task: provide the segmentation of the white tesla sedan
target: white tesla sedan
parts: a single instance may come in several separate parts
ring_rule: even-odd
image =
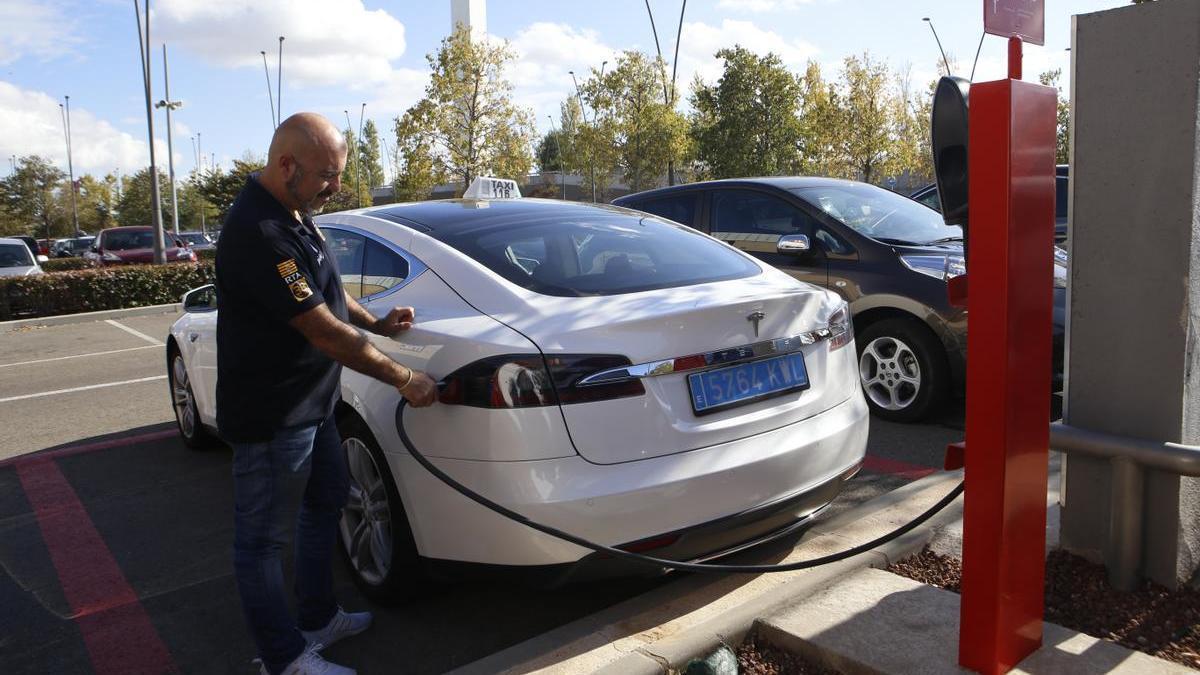
[[[530,199],[466,199],[391,205],[321,216],[315,220],[332,246],[346,290],[378,316],[395,306],[415,306],[417,324],[397,339],[371,337],[375,345],[397,361],[443,380],[438,404],[403,411],[403,424],[419,451],[469,488],[537,521],[601,543],[679,560],[707,560],[792,532],[833,499],[863,461],[869,427],[847,307],[836,294],[801,282],[700,232],[619,207]],[[342,545],[365,593],[382,601],[414,591],[413,573],[480,563],[552,576],[555,581],[632,571],[616,562],[506,519],[459,495],[423,469],[404,448],[397,432],[398,393],[394,388],[346,369],[337,414],[352,476],[352,493],[341,523]],[[171,328],[167,354],[172,395],[181,433],[190,446],[199,444],[215,425],[216,295],[209,286],[186,295],[187,312]],[[785,237],[778,242],[781,254],[808,246],[805,237]]]

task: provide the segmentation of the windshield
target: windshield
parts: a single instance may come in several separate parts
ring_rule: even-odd
[[[153,231],[112,231],[104,234],[103,245],[104,250],[127,250],[153,248],[154,243]]]
[[[190,245],[199,244],[207,244],[211,242],[204,235],[197,233],[182,233],[178,235],[185,243]]]
[[[756,263],[729,247],[706,237],[691,229],[651,217],[590,215],[565,222],[560,219],[542,219],[528,224],[487,226],[443,236],[442,240],[518,286],[546,295],[565,296],[612,295],[698,284],[753,276],[762,272]]]
[[[0,245],[0,268],[26,267],[35,265],[28,248],[24,243],[12,244],[5,243]]]
[[[888,243],[920,245],[960,240],[962,235],[961,227],[946,225],[938,212],[908,198],[884,189],[865,184],[840,184],[809,188],[795,188],[792,192],[864,236]]]

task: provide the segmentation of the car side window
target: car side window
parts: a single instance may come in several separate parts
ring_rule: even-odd
[[[342,230],[330,228],[321,228],[325,235],[327,246],[336,261],[344,289],[352,297],[357,299],[363,296],[363,268],[364,252],[366,240],[363,236]]]
[[[802,233],[812,235],[818,223],[803,210],[777,196],[750,190],[715,190],[712,199],[712,229],[714,234],[725,233],[779,235]]]
[[[938,191],[934,189],[921,196],[917,200],[918,202],[930,208],[940,212],[941,210],[939,195]]]
[[[651,200],[637,204],[635,208],[678,223],[689,226],[694,226],[696,213],[697,195],[693,193],[687,193],[669,197]]]
[[[375,240],[367,239],[366,243],[363,268],[361,280],[362,288],[362,296],[366,297],[382,293],[400,284],[407,278],[409,271],[409,264],[406,259]]]

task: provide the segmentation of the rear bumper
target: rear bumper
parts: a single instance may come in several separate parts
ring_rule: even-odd
[[[864,459],[869,413],[859,390],[839,406],[779,429],[704,449],[623,464],[597,465],[578,457],[522,462],[489,462],[435,459],[438,466],[468,487],[536,521],[608,545],[619,546],[667,535],[678,536],[671,544],[653,552],[657,556],[696,559],[785,532],[834,498],[841,487],[841,476]],[[401,492],[420,554],[427,559],[519,567],[550,566],[582,562],[591,551],[540,533],[498,515],[456,493],[421,468],[407,453],[389,453],[389,463]]]

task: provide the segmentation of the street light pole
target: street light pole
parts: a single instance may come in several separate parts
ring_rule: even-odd
[[[275,109],[274,100],[274,95],[271,88],[271,82],[269,76],[269,71],[266,57],[265,50],[260,50],[264,67],[264,73],[266,80],[270,107],[271,117],[273,128],[278,127],[278,120]]]
[[[354,160],[355,187],[356,195],[356,201],[361,208],[361,194],[360,179],[358,163],[358,154],[356,146],[358,145],[358,139],[352,137],[352,141],[350,151]],[[344,110],[347,123],[347,131],[353,136],[353,128],[348,114],[348,110]]]
[[[169,177],[171,189],[172,219],[172,227],[174,234],[179,235],[179,226],[177,192],[173,160],[173,146],[172,111],[182,106],[182,102],[171,100],[169,90],[169,79],[166,44],[163,44],[164,76],[164,86],[165,98],[154,105],[158,108],[166,108],[166,118],[168,142]]]
[[[143,37],[141,16],[139,9],[139,0],[133,0],[138,29],[139,51],[141,58],[147,121],[150,165],[149,169],[151,200],[151,212],[154,236],[153,260],[156,265],[165,263],[164,237],[162,220],[161,201],[155,155],[153,121],[150,38],[150,0],[146,0],[145,13],[145,32]]]
[[[356,171],[358,171],[357,167],[361,165],[361,150],[363,146],[363,119],[365,112],[365,102],[362,102],[360,110],[360,120],[358,130],[358,134],[356,146],[356,158],[358,163],[356,166]],[[359,197],[359,204],[360,208],[363,207],[361,194],[361,190],[360,188]],[[368,184],[368,193],[372,187]],[[370,181],[370,177],[368,173],[368,181]]]
[[[66,140],[71,198],[72,216],[72,220],[75,238],[80,236],[77,208],[76,195],[76,190],[73,175],[73,163],[71,141],[69,107],[69,95],[64,96],[65,106],[60,103],[60,110],[63,114],[64,133]]]
[[[282,107],[281,88],[282,66],[282,48],[284,40],[284,36],[279,36],[278,43],[277,81],[276,79],[277,92],[276,99],[278,112],[277,117],[277,126],[282,120]]]
[[[942,56],[944,64],[946,68],[947,75],[952,75],[949,63],[943,48],[937,35],[936,30],[930,18],[928,17],[923,17],[922,21],[928,23],[931,30],[932,31]]]

